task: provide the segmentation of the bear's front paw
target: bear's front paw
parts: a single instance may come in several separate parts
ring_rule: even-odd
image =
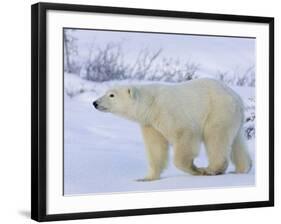
[[[138,179],[135,181],[141,182],[152,181],[160,179],[159,177],[150,176],[146,176],[146,177]]]

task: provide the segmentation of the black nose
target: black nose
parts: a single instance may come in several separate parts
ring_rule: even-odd
[[[93,103],[93,104],[96,109],[98,105],[98,104],[95,100]]]

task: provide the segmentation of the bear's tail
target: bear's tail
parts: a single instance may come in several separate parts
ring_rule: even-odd
[[[245,173],[249,172],[252,166],[252,162],[248,152],[244,137],[242,131],[241,129],[235,138],[232,146],[231,159],[235,166],[236,167],[235,172],[238,173]]]

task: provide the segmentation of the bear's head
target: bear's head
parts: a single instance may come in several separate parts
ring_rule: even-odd
[[[129,86],[123,86],[121,87],[113,88],[109,90],[101,97],[93,102],[94,107],[98,110],[104,112],[109,112],[126,117],[130,119],[134,119],[134,116],[136,108],[136,102],[138,98],[138,91],[137,87]]]

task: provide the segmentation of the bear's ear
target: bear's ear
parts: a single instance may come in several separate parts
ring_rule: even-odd
[[[136,87],[129,87],[127,90],[129,95],[132,99],[136,99],[137,97],[137,92],[138,92]]]

